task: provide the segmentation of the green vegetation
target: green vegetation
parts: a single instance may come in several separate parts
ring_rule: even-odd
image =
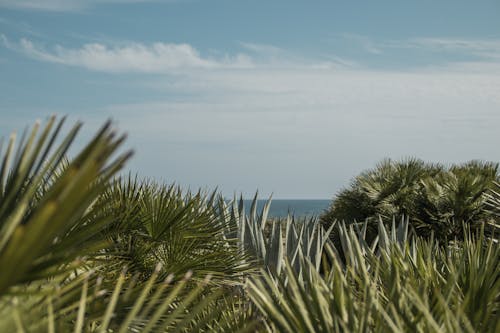
[[[338,220],[348,223],[368,221],[372,231],[376,229],[377,220],[381,219],[389,223],[394,217],[399,218],[404,217],[409,219],[411,225],[419,236],[428,237],[432,234],[441,241],[463,236],[462,223],[466,224],[473,230],[486,224],[488,233],[498,220],[498,215],[492,212],[487,205],[488,195],[496,186],[500,179],[498,164],[473,161],[460,165],[453,165],[447,168],[441,165],[424,163],[422,160],[410,159],[398,162],[387,159],[383,161],[374,168],[362,173],[353,180],[350,187],[340,191],[332,203],[330,208],[321,218],[324,224],[328,226]]]
[[[500,248],[495,234],[500,198],[495,182],[498,177],[496,165],[476,162],[447,169],[414,161],[399,163],[388,162],[362,176],[333,203],[333,217],[341,217],[345,222],[330,221],[328,229],[316,219],[267,219],[270,202],[258,213],[255,199],[248,212],[241,200],[226,201],[217,193],[183,193],[179,188],[118,174],[132,154],[122,150],[123,137],[117,135],[107,123],[74,159],[66,160],[67,153],[79,130],[79,123],[61,138],[64,120],[50,119],[44,127],[37,125],[17,143],[14,135],[0,151],[0,332],[367,332],[500,332]],[[393,217],[408,216],[397,225]],[[355,219],[364,221],[360,223],[349,223]]]

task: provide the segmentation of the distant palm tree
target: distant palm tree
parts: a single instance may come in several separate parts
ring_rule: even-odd
[[[409,218],[412,225],[420,235],[429,235],[432,230],[438,237],[453,238],[461,233],[461,226],[463,222],[470,224],[474,226],[479,225],[492,215],[485,210],[486,194],[492,187],[494,182],[498,180],[498,164],[474,161],[461,165],[454,165],[448,168],[438,164],[429,164],[417,159],[408,159],[398,162],[387,159],[380,163],[373,169],[364,172],[355,178],[350,188],[342,190],[333,201],[329,210],[322,217],[322,222],[328,225],[334,220],[343,220],[350,223],[367,219],[374,221],[380,218],[386,220],[403,216]]]

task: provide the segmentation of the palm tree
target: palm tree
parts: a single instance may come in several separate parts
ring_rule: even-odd
[[[162,263],[164,277],[169,274],[182,275],[189,271],[195,272],[195,277],[203,278],[209,273],[212,277],[211,281],[225,280],[238,281],[251,267],[244,252],[238,247],[237,240],[224,237],[230,223],[222,218],[216,208],[215,199],[217,195],[214,191],[209,197],[200,192],[194,195],[190,193],[185,194],[175,185],[168,186],[149,181],[142,181],[129,176],[128,179],[116,180],[99,199],[99,208],[114,217],[109,230],[113,240],[113,251],[120,254],[121,265],[126,265],[131,269],[141,273],[146,279],[155,268],[157,263]]]
[[[64,138],[59,138],[64,121],[51,116],[42,130],[38,123],[22,137],[19,147],[15,148],[15,136],[11,136],[0,162],[0,332],[52,332],[56,331],[93,332],[140,330],[144,332],[155,330],[186,332],[197,330],[209,330],[216,322],[232,332],[242,321],[224,322],[221,318],[237,310],[235,298],[222,295],[223,289],[208,288],[211,278],[201,277],[193,282],[190,269],[180,276],[166,275],[159,264],[143,280],[137,271],[123,269],[120,253],[115,251],[114,242],[122,230],[114,226],[115,213],[102,198],[111,191],[114,177],[131,155],[129,150],[113,158],[125,137],[116,135],[108,122],[84,148],[71,160],[66,159],[66,155],[81,126],[77,123]],[[190,227],[203,225],[207,218],[192,223]],[[166,230],[151,233],[160,238]],[[173,213],[181,216],[180,208]],[[214,230],[205,228],[202,233]],[[133,226],[131,221],[122,222]],[[209,236],[203,235],[204,242]]]
[[[2,272],[0,279],[0,295],[6,293],[16,285],[50,277],[76,269],[84,265],[78,257],[100,255],[96,249],[102,248],[103,239],[99,233],[109,222],[105,216],[89,216],[89,210],[97,196],[105,190],[108,182],[120,169],[132,153],[126,152],[114,159],[110,158],[124,140],[123,136],[117,137],[108,122],[81,152],[62,170],[61,166],[64,162],[64,157],[82,124],[75,125],[56,148],[55,143],[64,122],[64,118],[57,123],[55,117],[51,117],[38,136],[41,126],[37,123],[29,133],[24,135],[16,151],[15,136],[11,136],[2,160],[0,171],[0,265]]]
[[[444,171],[433,177],[428,177],[422,180],[422,188],[419,199],[420,207],[418,212],[415,216],[416,226],[424,230],[432,230],[438,237],[451,238],[459,237],[462,233],[462,223],[466,223],[475,230],[492,217],[486,208],[486,194],[492,190],[494,182],[498,180],[498,164],[473,161],[462,165],[452,166],[448,171]]]
[[[486,193],[491,190],[494,181],[498,180],[498,168],[497,164],[474,161],[461,165],[454,165],[448,168],[434,164],[427,164],[420,160],[408,159],[400,162],[389,160],[384,160],[373,169],[365,172],[355,178],[350,188],[342,190],[333,201],[329,210],[322,216],[322,220],[325,225],[329,225],[336,219],[351,223],[368,219],[372,222],[369,234],[374,235],[376,229],[374,223],[380,218],[389,223],[393,217],[407,216],[418,234],[429,237],[431,233],[440,238],[454,238],[461,234],[463,221],[473,227],[479,226],[492,216],[485,209]]]

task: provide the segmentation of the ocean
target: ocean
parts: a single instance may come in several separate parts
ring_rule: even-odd
[[[309,217],[321,215],[329,206],[331,200],[325,199],[318,200],[314,199],[306,200],[293,199],[295,200],[281,199],[272,199],[268,217],[286,217],[289,213],[297,217]],[[257,200],[257,212],[260,213],[267,200]],[[248,214],[251,206],[252,200],[244,200],[245,208]]]

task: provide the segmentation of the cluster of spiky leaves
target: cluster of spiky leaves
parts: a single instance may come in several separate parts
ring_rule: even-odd
[[[124,265],[147,276],[159,262],[164,267],[163,274],[184,274],[188,271],[193,271],[196,277],[202,278],[208,274],[212,275],[212,282],[219,280],[236,282],[242,279],[242,273],[249,270],[249,258],[240,250],[236,239],[225,237],[230,226],[217,212],[215,202],[217,196],[215,192],[208,197],[200,192],[194,195],[189,193],[183,194],[179,187],[162,185],[151,181],[140,181],[129,176],[126,180],[116,180],[98,200],[113,220],[109,230],[113,240],[113,250],[121,255],[120,265]]]
[[[123,137],[118,137],[107,123],[74,159],[66,159],[67,152],[79,129],[79,123],[63,138],[59,137],[64,122],[52,117],[41,130],[38,124],[24,135],[16,150],[14,137],[7,143],[5,153],[0,150],[0,332],[307,332],[396,331],[437,332],[494,332],[499,330],[500,305],[499,248],[495,237],[498,227],[495,219],[484,220],[482,214],[499,215],[500,191],[491,189],[485,196],[488,208],[474,207],[482,211],[470,219],[481,223],[481,232],[449,244],[416,238],[407,218],[387,229],[380,220],[371,236],[372,223],[355,224],[333,223],[327,231],[317,219],[268,219],[270,199],[259,213],[255,196],[248,215],[242,200],[227,201],[217,194],[183,193],[179,188],[130,177],[118,177],[117,173],[129,157],[131,152],[118,154]],[[410,208],[408,198],[389,195],[385,203],[388,214],[399,214],[389,202],[403,202]],[[361,194],[368,197],[383,191],[384,171],[373,190]],[[408,165],[401,178],[407,184],[418,178]],[[452,192],[459,193],[473,183],[457,181]],[[435,201],[436,207],[450,207],[450,202]],[[444,191],[429,183],[427,191]],[[334,229],[337,243],[328,239]],[[474,200],[459,201],[473,206]],[[455,173],[467,173],[468,167]],[[483,238],[483,228],[489,231]]]
[[[468,223],[472,229],[479,227],[484,223],[496,218],[486,210],[487,193],[494,187],[495,182],[499,180],[498,164],[473,161],[460,165],[453,165],[448,168],[434,164],[428,164],[416,159],[409,159],[398,162],[387,159],[381,162],[374,169],[364,172],[354,179],[350,187],[341,191],[333,201],[331,207],[322,217],[323,222],[327,225],[338,219],[347,222],[370,220],[374,223],[371,230],[375,230],[379,217],[390,220],[394,216],[407,216],[419,235],[429,237],[432,232],[437,239],[452,239],[462,234],[462,223]]]
[[[81,273],[69,281],[48,282],[27,294],[12,294],[3,295],[0,304],[0,329],[4,332],[126,332],[134,331],[149,332],[167,331],[190,332],[194,329],[210,331],[209,327],[220,314],[219,307],[221,292],[206,293],[208,279],[188,288],[190,276],[186,275],[183,279],[174,282],[172,276],[160,281],[158,269],[143,283],[138,283],[136,278],[130,276],[124,272],[120,273],[116,279],[108,280],[92,272]],[[231,332],[238,326],[228,326]],[[205,292],[205,297],[200,298]]]
[[[222,278],[236,280],[245,269],[235,241],[222,239],[227,226],[222,226],[199,197],[182,197],[177,190],[154,185],[146,186],[116,181],[114,177],[129,157],[130,151],[114,158],[124,137],[118,137],[107,123],[89,144],[72,160],[64,159],[81,125],[77,124],[66,137],[59,138],[64,121],[51,117],[41,132],[39,124],[25,134],[16,149],[14,135],[9,141],[0,166],[0,316],[0,332],[115,331],[209,331],[215,324],[231,332],[244,327],[242,320],[227,320],[241,302],[231,288],[216,287]],[[192,279],[194,268],[199,278]],[[130,267],[124,272],[125,263]],[[134,249],[133,243],[141,244]]]
[[[240,198],[239,203],[235,198],[229,205],[223,200],[219,200],[219,215],[225,225],[229,226],[227,237],[231,239],[236,238],[242,251],[249,254],[255,258],[269,271],[274,275],[278,276],[283,273],[284,264],[287,259],[298,273],[301,269],[299,256],[306,257],[315,264],[316,270],[320,268],[321,257],[325,246],[329,241],[329,236],[334,226],[331,226],[328,230],[324,229],[316,218],[305,218],[297,219],[290,215],[285,218],[267,219],[271,203],[271,198],[265,203],[260,213],[257,212],[257,193],[252,202],[249,214],[246,214],[243,198]]]
[[[253,301],[268,321],[272,331],[291,332],[498,332],[500,328],[500,247],[493,239],[485,240],[481,232],[474,237],[468,231],[461,246],[440,244],[431,240],[413,239],[409,242],[401,239],[397,232],[388,231],[381,222],[378,245],[366,246],[352,227],[340,226],[347,255],[346,261],[341,260],[332,248],[326,251],[323,275],[313,269],[304,269],[300,276],[287,263],[285,276],[279,279],[265,272],[262,277],[249,282],[249,292]],[[302,263],[305,267],[314,267],[305,257]]]
[[[99,193],[105,189],[110,178],[119,170],[131,153],[127,153],[112,160],[109,159],[123,140],[123,137],[116,138],[108,124],[104,127],[79,155],[61,171],[60,166],[66,153],[80,128],[78,123],[54,150],[52,149],[64,120],[57,123],[55,118],[51,118],[38,137],[39,127],[38,123],[29,134],[26,131],[15,153],[15,136],[10,137],[0,171],[0,266],[2,270],[0,277],[0,294],[7,292],[19,284],[49,277],[79,268],[81,261],[74,259],[86,255],[95,255],[95,249],[102,247],[104,239],[99,233],[109,222],[106,216],[98,215],[89,224],[89,208]]]

